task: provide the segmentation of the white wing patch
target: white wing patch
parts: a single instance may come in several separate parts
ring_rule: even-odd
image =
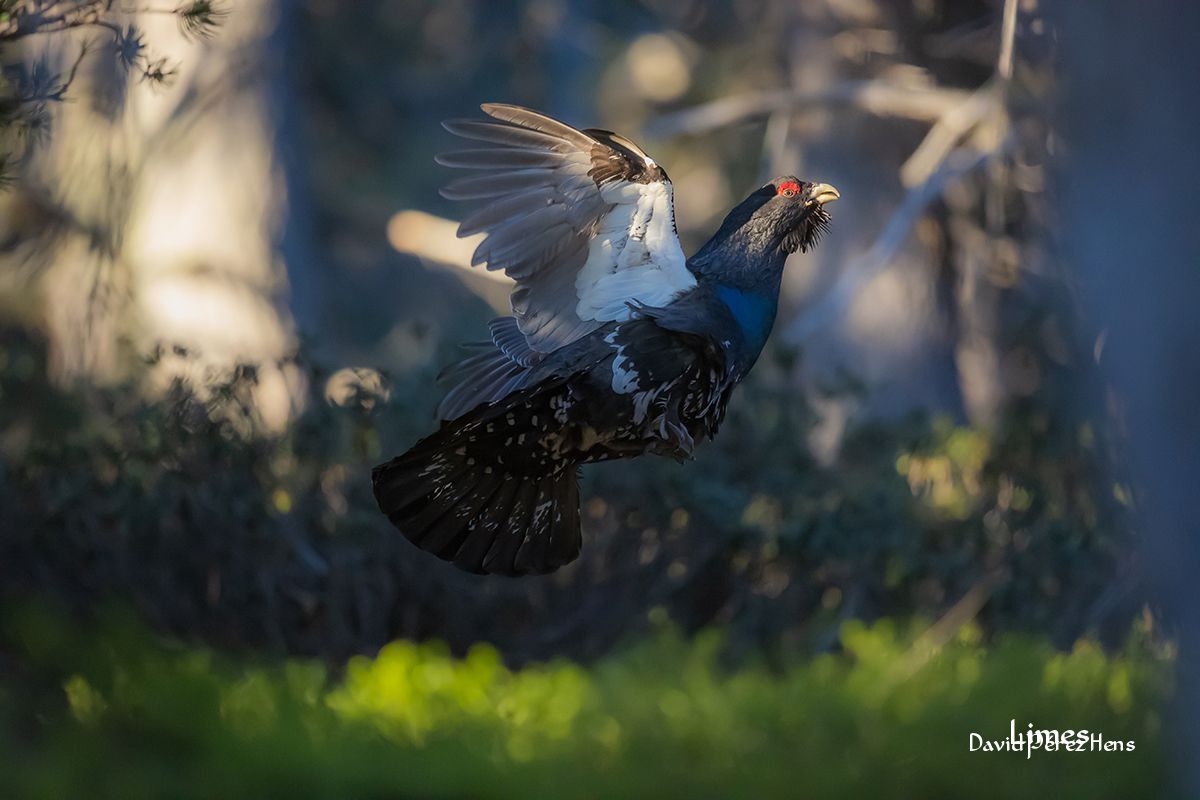
[[[601,188],[602,199],[614,205],[600,220],[594,237],[590,242],[586,261],[576,276],[575,287],[579,300],[575,313],[584,321],[617,321],[629,319],[629,302],[653,306],[667,305],[676,295],[695,286],[697,281],[686,266],[686,260],[674,229],[673,216],[673,193],[670,183],[658,182],[644,184],[617,182]]]
[[[486,104],[481,108],[491,119],[450,121],[444,124],[449,132],[477,143],[472,148],[440,155],[440,164],[474,172],[444,188],[444,197],[477,202],[479,207],[460,223],[459,236],[486,234],[472,256],[472,264],[487,263],[489,269],[501,269],[517,282],[510,299],[516,326],[531,353],[548,354],[596,330],[607,322],[629,320],[631,305],[664,306],[695,285],[674,229],[673,189],[665,173],[636,144],[615,133],[599,130],[580,130],[528,109],[500,104]],[[489,373],[480,371],[479,382],[460,394],[469,403],[481,387],[497,385]]]
[[[632,361],[624,355],[624,346],[616,343],[618,331],[614,330],[605,337],[604,341],[611,346],[616,352],[612,362],[612,379],[611,384],[613,391],[617,394],[628,394],[637,390],[639,376]]]

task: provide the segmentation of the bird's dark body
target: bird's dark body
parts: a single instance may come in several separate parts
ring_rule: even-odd
[[[554,422],[545,437],[549,447],[582,464],[650,453],[681,459],[689,458],[697,442],[717,434],[732,389],[744,371],[745,348],[727,308],[705,287],[698,287],[670,308],[639,308],[628,321],[610,323],[563,350],[562,357],[534,372],[549,387],[556,387],[550,397]]]
[[[382,511],[415,544],[473,573],[524,574],[550,571],[576,558],[581,546],[577,473],[580,465],[652,453],[687,460],[699,442],[717,435],[732,391],[756,361],[772,326],[790,229],[779,231],[755,212],[776,194],[773,185],[734,210],[711,241],[686,263],[684,286],[661,305],[649,305],[632,296],[611,320],[599,320],[582,334],[550,350],[534,349],[518,315],[493,321],[491,342],[447,371],[445,378],[455,386],[443,402],[441,428],[399,457],[375,469],[373,486]],[[606,132],[588,131],[598,142],[592,153],[592,178],[598,186],[621,175],[621,161],[639,157],[635,145]],[[653,183],[667,178],[647,157],[648,166],[624,170],[629,183]],[[819,225],[808,232],[812,241],[819,232]]]

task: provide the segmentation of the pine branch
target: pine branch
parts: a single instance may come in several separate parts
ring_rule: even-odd
[[[31,36],[60,34],[89,28],[111,37],[112,51],[119,64],[144,82],[158,86],[168,86],[177,74],[177,67],[166,57],[149,52],[142,29],[123,20],[127,16],[166,13],[176,17],[183,37],[193,40],[211,37],[230,11],[218,0],[187,0],[173,9],[119,5],[116,0],[0,0],[0,44],[17,41]],[[67,69],[56,73],[44,60],[8,67],[0,77],[0,131],[8,132],[7,140],[0,140],[0,188],[11,181],[14,167],[28,154],[29,148],[48,132],[51,116],[48,105],[66,100],[85,58],[96,51],[94,38],[83,41]]]
[[[681,133],[695,135],[726,126],[779,112],[793,112],[815,107],[848,106],[881,116],[894,116],[924,121],[935,120],[967,99],[970,95],[966,91],[941,87],[899,85],[879,80],[846,80],[815,91],[798,93],[788,89],[772,90],[729,96],[684,110],[664,115],[647,125],[647,132],[656,136],[665,136]]]
[[[195,0],[174,10],[179,19],[180,31],[187,37],[193,39],[210,38],[229,12],[224,6],[212,0]]]

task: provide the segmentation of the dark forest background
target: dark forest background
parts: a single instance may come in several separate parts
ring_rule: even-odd
[[[0,759],[18,796],[862,796],[1190,796],[1170,762],[1196,719],[1189,651],[1195,620],[1189,580],[1197,556],[1186,500],[1196,480],[1195,227],[1186,220],[1197,115],[1187,106],[1185,10],[1154,2],[1138,15],[1112,2],[1088,12],[1043,0],[417,1],[395,0],[149,4],[0,0]],[[721,435],[684,466],[649,457],[585,473],[583,557],[555,575],[515,580],[472,577],[414,550],[374,510],[368,471],[433,428],[438,372],[507,305],[504,281],[471,269],[432,155],[453,145],[439,120],[472,115],[483,101],[514,102],[632,137],[671,172],[684,251],[698,248],[729,208],[770,175],[789,173],[839,186],[832,231],[814,254],[793,257],[772,342],[733,402]],[[967,753],[968,732],[1002,739],[1012,721],[1138,742],[1134,753]]]

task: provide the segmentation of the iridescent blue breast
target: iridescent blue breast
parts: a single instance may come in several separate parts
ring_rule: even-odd
[[[729,309],[740,329],[749,355],[756,357],[764,345],[773,326],[777,308],[777,295],[760,292],[743,290],[718,283],[715,287],[716,294]]]

